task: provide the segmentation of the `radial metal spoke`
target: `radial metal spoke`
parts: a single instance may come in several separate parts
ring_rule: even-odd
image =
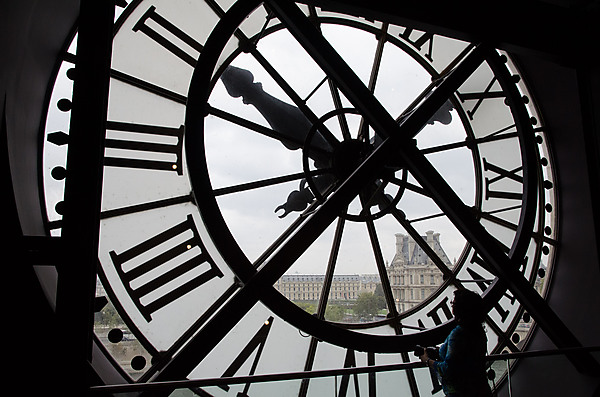
[[[473,139],[467,139],[463,141],[445,144],[421,149],[421,153],[425,154],[437,153],[439,152],[466,147],[471,148],[476,145],[507,139],[514,138],[518,137],[516,132],[510,132],[505,134],[495,135],[491,135],[484,137]],[[515,127],[513,126],[507,128]]]
[[[276,140],[282,142],[289,142],[301,147],[303,146],[304,142],[303,140],[292,136],[285,135],[277,131],[233,114],[217,108],[208,105],[207,110],[209,114],[230,122],[247,129],[258,133],[262,135]],[[320,150],[318,147],[312,150]]]
[[[398,186],[419,194],[426,197],[431,198],[431,195],[425,191],[422,187],[419,186],[406,181],[401,180],[395,177],[391,178],[390,179],[390,183],[392,183]]]
[[[384,260],[376,230],[375,225],[372,219],[367,219],[366,222],[368,232],[376,261],[376,263],[382,286],[389,313],[393,319],[398,317],[398,312],[393,298],[393,294],[385,266]],[[407,372],[407,378],[412,396],[419,396],[419,390],[413,370],[409,369]],[[394,329],[396,335],[401,335],[403,332],[402,326],[399,321],[394,321],[390,324]],[[411,361],[406,352],[402,352],[401,355],[403,362],[408,362]],[[367,215],[371,215],[367,206]],[[361,193],[361,200],[363,195]]]
[[[335,268],[340,249],[345,223],[345,219],[341,216],[338,220],[333,240],[329,259],[322,286],[321,293],[318,304],[317,311],[315,314],[319,319],[324,320],[327,306],[329,293],[331,289]],[[304,368],[304,371],[309,371],[313,369],[313,367],[319,340],[313,336],[310,343]],[[302,379],[301,386],[299,392],[299,397],[303,397],[307,395],[309,379]]]
[[[369,90],[374,93],[377,80],[381,64],[383,52],[384,47],[385,47],[387,31],[389,25],[384,22],[379,33],[379,37],[377,45],[375,52],[368,85]],[[364,141],[368,141],[369,137],[368,130],[368,126],[365,122],[365,118],[361,118],[359,129],[359,135]]]
[[[296,92],[256,47],[256,42],[252,42],[244,33],[241,29],[236,29],[234,34],[240,42],[240,45],[246,45],[248,51],[286,94],[292,101],[307,119],[311,124],[320,126],[319,132],[333,148],[339,143],[336,137],[328,130],[326,126],[320,124],[318,118],[314,112],[306,105],[306,101],[301,98]],[[263,35],[268,22],[268,19],[262,30],[257,36],[257,40]],[[270,18],[274,15],[270,10],[267,17]],[[220,13],[224,13],[221,9]],[[216,4],[215,7],[219,8]]]
[[[329,295],[333,281],[335,268],[340,250],[342,237],[344,232],[345,222],[344,218],[340,217],[338,220],[335,232],[330,255],[328,262],[321,294],[317,311],[318,318],[323,319],[325,318],[325,313]]]
[[[394,300],[390,282],[388,277],[378,236],[374,223],[372,219],[367,219],[366,224],[371,243],[371,246],[373,251],[378,272],[383,290],[386,303],[389,313],[393,316],[397,316],[398,312]]]
[[[110,77],[132,86],[160,96],[167,99],[183,105],[185,105],[187,101],[186,97],[182,95],[149,82],[117,70],[111,68]]]
[[[318,118],[302,99],[279,73],[257,49],[253,49],[251,53],[255,58],[276,82],[279,86],[302,112],[313,125],[319,125],[319,132],[332,147],[335,147],[339,142],[337,138],[325,126],[320,123]]]
[[[343,106],[340,94],[338,89],[335,84],[332,80],[328,79],[331,94],[335,109],[340,111],[343,107]],[[340,127],[342,134],[343,140],[349,140],[352,138],[350,132],[348,124],[345,114],[346,113],[340,112],[337,117]]]
[[[100,215],[100,219],[107,219],[134,213],[167,207],[184,203],[193,202],[193,196],[189,194],[180,196],[138,204],[102,211]]]
[[[320,169],[307,172],[309,173],[302,172],[276,177],[264,179],[246,183],[214,189],[212,193],[216,196],[220,196],[235,193],[243,192],[276,185],[293,181],[300,180],[309,176],[311,177],[328,173],[330,169]]]

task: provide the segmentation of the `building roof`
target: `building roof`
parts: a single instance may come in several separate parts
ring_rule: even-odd
[[[396,253],[391,263],[391,266],[400,265],[419,265],[432,264],[431,260],[422,247],[410,236],[398,233],[396,236]],[[422,241],[427,243],[440,258],[445,263],[449,266],[452,265],[440,242],[440,234],[429,230],[426,235],[421,237]]]

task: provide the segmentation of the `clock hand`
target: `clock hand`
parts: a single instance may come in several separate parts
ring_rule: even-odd
[[[332,149],[330,144],[326,141],[318,130],[310,136],[310,141],[306,140],[313,125],[304,114],[296,107],[278,99],[263,90],[261,83],[254,82],[254,77],[250,71],[235,66],[229,65],[221,75],[221,79],[229,95],[236,98],[241,97],[244,104],[253,105],[263,116],[278,135],[277,137],[285,147],[291,150],[295,150],[307,145],[307,155],[314,160],[317,170],[330,166]],[[298,188],[290,193],[286,202],[276,208],[275,213],[283,209],[283,213],[278,217],[283,218],[293,211],[303,211],[316,197],[306,185],[306,180],[302,179]],[[432,125],[435,120],[447,125],[451,120],[450,111],[452,107],[451,102],[446,102],[427,123]],[[330,175],[312,177],[313,187],[317,189],[318,196],[336,180]],[[371,144],[376,147],[381,143],[381,139],[377,134],[372,140]]]
[[[272,129],[280,134],[280,141],[287,149],[294,150],[302,148],[312,124],[304,114],[296,107],[278,99],[264,91],[260,82],[254,82],[254,75],[249,71],[229,64],[221,76],[221,79],[229,95],[233,97],[241,97],[244,104],[252,104],[268,122]],[[326,140],[321,133],[317,132],[311,142],[311,147],[319,150],[308,150],[315,160],[323,159],[323,152],[331,152],[332,146]]]
[[[314,162],[317,169],[321,169],[329,167],[332,150],[332,144],[337,145],[334,137],[322,126],[310,135],[310,142],[307,138],[313,125],[299,108],[280,100],[264,91],[260,82],[254,82],[254,75],[249,71],[230,64],[221,75],[221,79],[229,95],[236,98],[241,97],[244,104],[253,105],[261,114],[278,135],[277,139],[288,149],[293,150],[304,148],[307,154]],[[306,180],[302,179],[298,189],[289,194],[288,199],[285,203],[275,208],[275,212],[284,211],[279,217],[283,218],[291,212],[304,210],[314,199],[313,193],[306,186]],[[331,184],[332,180],[330,174],[312,177],[316,184],[321,186],[321,191]],[[327,140],[319,129],[324,129]]]

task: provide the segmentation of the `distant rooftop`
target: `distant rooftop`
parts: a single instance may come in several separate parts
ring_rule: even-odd
[[[391,265],[413,265],[426,264],[431,262],[428,256],[420,245],[410,236],[398,233],[396,235],[396,253],[392,261]],[[440,242],[440,234],[433,231],[427,231],[425,236],[420,236],[433,250],[441,259],[445,263],[451,267],[451,263]]]

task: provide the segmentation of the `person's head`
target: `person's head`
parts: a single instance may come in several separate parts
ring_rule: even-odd
[[[454,292],[454,298],[452,302],[453,314],[460,324],[469,325],[475,325],[483,323],[485,313],[483,309],[482,299],[479,295],[472,291],[464,289],[459,289]]]

